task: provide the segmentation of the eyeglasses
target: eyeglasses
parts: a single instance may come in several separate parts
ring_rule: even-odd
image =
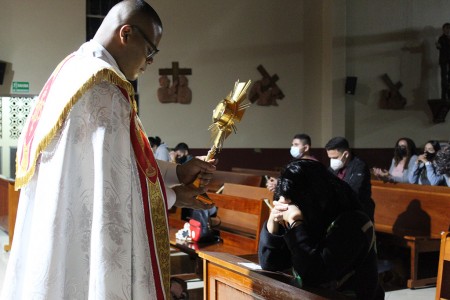
[[[135,25],[131,25],[132,28],[136,29],[136,31],[140,33],[143,38],[151,47],[151,49],[147,51],[146,61],[149,62],[151,62],[153,58],[159,51],[155,45],[148,39],[144,33],[139,27]]]

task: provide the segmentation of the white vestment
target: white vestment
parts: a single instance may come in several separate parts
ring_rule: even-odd
[[[138,167],[130,138],[130,104],[116,85],[103,81],[89,89],[73,106],[59,129],[38,158],[33,176],[21,190],[12,248],[6,273],[1,298],[5,300],[61,299],[157,299],[143,208],[143,198],[138,173]],[[90,55],[106,62],[122,77],[114,60],[103,47],[92,41],[83,45],[74,55]],[[167,187],[176,183],[175,164],[159,163]],[[168,207],[174,204],[174,190],[167,189]]]

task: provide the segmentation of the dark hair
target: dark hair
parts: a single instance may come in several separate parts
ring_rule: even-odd
[[[434,140],[430,140],[425,143],[425,147],[427,144],[431,144],[436,153],[437,152],[441,149],[440,143],[438,141]],[[423,172],[425,172],[426,167],[427,166],[423,165],[417,169],[414,173],[415,175],[419,175]],[[435,156],[432,158],[431,159],[426,156],[428,161],[433,161],[435,160]]]
[[[443,29],[447,26],[450,26],[450,23],[445,23],[442,25],[442,29]]]
[[[434,140],[430,140],[426,142],[425,145],[427,144],[431,144],[433,148],[436,152],[442,149],[441,148],[439,141]]]
[[[293,204],[297,205],[302,212],[304,218],[304,222],[312,236],[316,239],[320,239],[325,233],[330,224],[343,212],[353,210],[361,210],[361,206],[354,192],[348,184],[327,170],[327,168],[319,162],[305,159],[291,161],[281,173],[277,185],[274,196],[275,201],[281,196],[291,200]]]
[[[153,137],[148,137],[151,147],[157,146],[158,147],[159,147],[161,143],[161,139],[157,136]]]
[[[175,146],[174,151],[178,151],[179,150],[184,151],[188,151],[189,153],[189,148],[187,144],[183,142],[180,143]]]
[[[447,146],[437,152],[434,162],[436,166],[436,170],[438,174],[450,176],[450,146]]]
[[[335,137],[331,139],[328,142],[325,146],[326,151],[330,150],[345,151],[350,149],[348,141],[343,137]]]
[[[398,139],[394,147],[398,147],[400,141],[404,140],[407,144],[406,151],[407,151],[405,164],[404,165],[403,170],[408,169],[409,162],[412,156],[416,155],[417,151],[416,146],[413,140],[409,138],[405,137],[403,137]],[[403,158],[404,157],[401,157],[397,151],[394,151],[394,164],[396,167],[399,163]]]
[[[302,145],[307,145],[311,146],[311,139],[309,135],[305,134],[301,133],[303,134],[297,134],[292,138],[294,139],[298,139],[304,144]]]

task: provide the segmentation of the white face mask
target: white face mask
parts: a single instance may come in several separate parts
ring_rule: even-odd
[[[291,146],[290,153],[293,158],[300,158],[303,154],[303,152],[299,150],[301,149],[295,146]]]
[[[340,159],[336,159],[332,158],[331,160],[330,158],[330,167],[335,171],[336,171],[342,168],[344,164],[343,163]]]

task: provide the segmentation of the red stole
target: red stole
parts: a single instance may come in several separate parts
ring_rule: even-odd
[[[95,85],[101,82],[108,82],[117,86],[131,105],[130,124],[130,137],[138,168],[144,210],[145,222],[155,285],[158,299],[165,299],[170,297],[170,249],[167,216],[167,203],[164,184],[157,164],[150,147],[149,142],[137,115],[133,87],[123,76],[119,74],[104,61],[70,54],[55,70],[40,93],[38,101],[28,120],[18,144],[16,182],[16,189],[25,186],[33,176],[39,155],[49,144],[64,123],[71,109],[86,92]]]

